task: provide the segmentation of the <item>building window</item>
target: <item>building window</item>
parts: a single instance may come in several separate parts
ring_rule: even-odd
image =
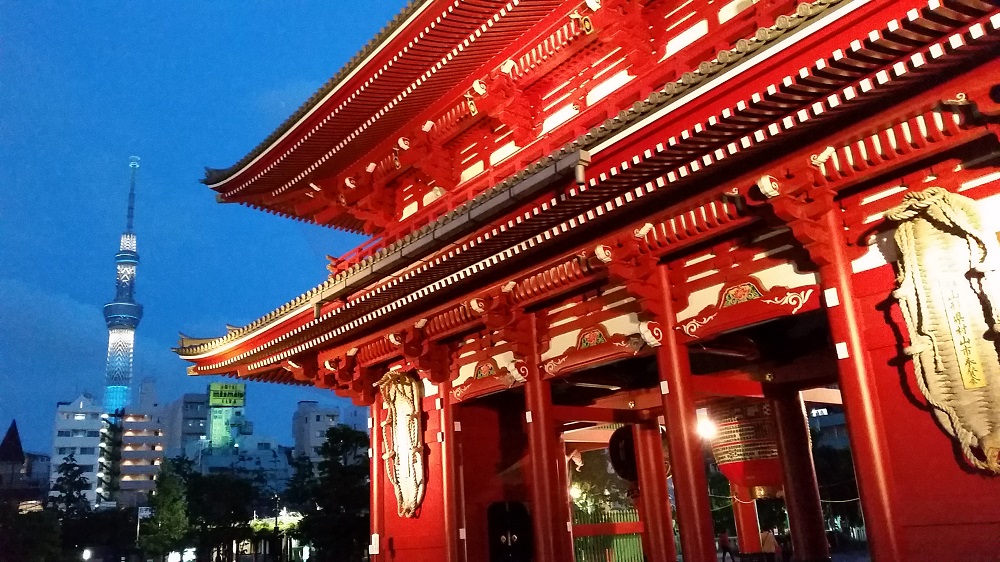
[[[828,409],[826,408],[815,408],[811,410],[811,416],[814,417],[819,417],[828,415]]]
[[[325,436],[325,432],[322,430],[316,430],[315,433],[315,437],[318,438],[322,438]]]
[[[75,413],[73,417],[74,420],[83,420],[87,419],[87,415],[83,413]]]
[[[315,455],[320,455],[321,453],[321,447],[314,447],[313,450]]]
[[[93,430],[95,431],[87,431],[86,436],[90,438],[93,438],[101,436],[100,435],[99,431]]]
[[[80,450],[80,454],[83,455],[92,455],[96,454],[96,448],[94,447],[81,447]]]
[[[271,446],[271,444],[266,442],[261,442],[257,443],[257,449],[260,450],[270,450]]]
[[[73,433],[69,430],[59,430],[56,434],[60,437],[70,437]]]
[[[57,454],[62,455],[66,455],[75,454],[76,452],[76,448],[74,447],[59,447],[57,450]]]
[[[334,414],[335,415],[327,415],[327,421],[330,422],[337,422],[338,418],[338,416]]]
[[[80,465],[81,470],[86,473],[94,472],[95,465]]]
[[[316,415],[315,420],[316,422],[320,422],[322,420],[322,416],[320,415]]]

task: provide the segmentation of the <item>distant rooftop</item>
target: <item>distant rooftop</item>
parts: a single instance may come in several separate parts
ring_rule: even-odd
[[[12,421],[6,434],[2,442],[0,442],[0,462],[9,463],[23,463],[25,459],[24,453],[16,423],[16,421]]]

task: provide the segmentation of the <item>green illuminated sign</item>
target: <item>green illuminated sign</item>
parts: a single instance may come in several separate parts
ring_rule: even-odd
[[[242,383],[211,383],[209,386],[209,407],[242,407],[245,405],[246,385]]]

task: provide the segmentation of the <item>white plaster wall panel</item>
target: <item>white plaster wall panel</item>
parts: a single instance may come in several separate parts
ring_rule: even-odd
[[[765,286],[760,289],[766,290],[776,286],[781,286],[789,288],[793,288],[810,285],[814,285],[819,283],[819,275],[815,272],[799,272],[793,262],[786,262],[781,264],[768,268],[752,274],[760,280]]]
[[[608,335],[620,334],[629,335],[638,333],[640,321],[637,313],[631,312],[595,323],[603,328]],[[579,328],[551,337],[549,344],[549,349],[541,355],[542,362],[561,355],[571,348],[575,347],[580,335],[584,328]],[[619,302],[624,303],[630,302],[635,299],[629,299]]]
[[[479,362],[471,362],[466,364],[461,365],[459,369],[459,373],[452,383],[453,387],[469,381],[474,377],[476,367]],[[515,368],[513,365],[515,358],[513,351],[508,351],[503,353],[491,356],[496,361],[497,365],[500,369],[506,368],[512,372]]]
[[[576,316],[569,316],[550,323],[549,326],[550,329],[576,321],[579,318]]]
[[[629,335],[634,334],[639,332],[639,327],[640,321],[637,313],[633,312],[618,316],[600,323],[609,335],[618,334]]]
[[[692,292],[688,298],[688,306],[684,309],[677,313],[677,322],[691,318],[705,308],[717,304],[720,292],[724,285],[718,284]]]
[[[612,93],[635,78],[626,69],[618,72],[600,84],[591,89],[586,96],[586,105],[589,107]]]
[[[476,176],[484,171],[485,167],[483,160],[479,160],[474,163],[462,171],[460,178],[460,183],[468,180]]]
[[[518,151],[521,148],[516,145],[514,141],[511,141],[501,146],[492,153],[489,159],[492,166]]]
[[[459,385],[471,379],[474,375],[476,363],[465,363],[460,366],[458,375],[452,382],[453,385]]]
[[[707,20],[701,20],[691,27],[676,36],[667,43],[664,56],[661,60],[664,60],[669,57],[695,42],[695,41],[708,34],[709,28]]]
[[[573,104],[569,104],[560,109],[549,116],[543,121],[542,132],[543,135],[554,129],[560,125],[568,121],[577,115],[580,111]]]
[[[422,381],[424,389],[424,398],[435,396],[438,394],[438,386],[425,378],[419,379]]]
[[[415,201],[405,206],[402,212],[400,220],[403,220],[414,214],[419,208],[419,203]]]
[[[580,333],[582,329],[578,329],[558,335],[551,338],[549,342],[549,348],[541,356],[541,361],[543,362],[555,357],[563,354],[567,349],[575,346]]]
[[[742,12],[760,1],[761,0],[733,0],[725,5],[718,11],[718,18],[720,25],[732,19]]]

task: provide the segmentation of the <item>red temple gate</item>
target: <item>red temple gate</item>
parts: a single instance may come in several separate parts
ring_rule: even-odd
[[[842,398],[872,557],[876,560],[970,560],[992,555],[1000,527],[995,467],[1000,425],[942,397],[925,377],[953,377],[939,384],[995,410],[988,389],[1000,396],[1000,365],[974,361],[970,349],[989,352],[992,336],[970,333],[955,315],[931,318],[965,364],[917,375],[907,353],[923,353],[923,329],[895,305],[896,272],[927,256],[899,251],[894,206],[919,200],[907,221],[954,217],[966,230],[938,229],[968,242],[970,271],[925,271],[917,305],[933,308],[936,287],[972,276],[972,290],[988,296],[1000,183],[998,123],[1000,6],[985,0],[859,0],[691,2],[527,0],[502,4],[431,0],[409,6],[385,31],[271,137],[229,170],[211,170],[204,181],[224,200],[373,237],[349,255],[330,261],[330,280],[249,325],[211,339],[183,338],[177,352],[193,363],[189,373],[323,387],[372,408],[372,560],[476,561],[528,552],[539,562],[573,560],[573,532],[567,460],[572,444],[606,445],[608,426],[633,423],[641,521],[607,527],[612,533],[639,533],[647,560],[676,560],[673,519],[677,518],[684,561],[716,560],[702,440],[696,432],[698,409],[738,399],[757,401],[773,412],[777,457],[751,470],[784,490],[796,560],[829,560],[801,391],[836,385]],[[749,473],[732,487],[742,546],[758,549]],[[664,426],[677,508],[671,512],[659,426]],[[386,446],[410,459],[387,477]],[[955,438],[928,411],[950,412]],[[963,199],[931,198],[929,186]],[[973,306],[965,315],[990,314]]]

